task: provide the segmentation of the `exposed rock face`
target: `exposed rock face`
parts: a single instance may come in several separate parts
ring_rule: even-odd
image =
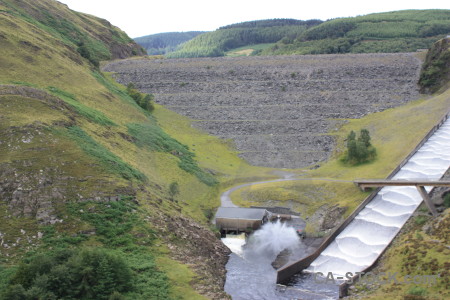
[[[446,208],[444,204],[444,199],[450,192],[450,187],[435,187],[430,194],[431,199],[434,204],[435,205],[438,212],[443,212]],[[450,168],[444,175],[441,179],[442,180],[450,180]]]
[[[109,201],[111,196],[122,194],[127,187],[119,186],[103,177],[92,178],[96,172],[101,172],[92,160],[81,161],[76,153],[77,146],[73,143],[68,146],[69,141],[54,132],[60,126],[71,126],[75,124],[75,113],[72,108],[61,100],[41,90],[26,86],[0,85],[0,100],[2,104],[3,115],[0,119],[0,152],[2,156],[0,160],[0,204],[7,204],[8,214],[14,217],[29,217],[37,220],[41,223],[50,224],[60,221],[56,212],[59,206],[69,201],[84,201],[88,200]],[[11,115],[8,110],[13,110],[16,105],[23,102],[28,102],[30,115],[44,113],[48,109],[61,117],[59,120],[55,119],[52,124],[46,124],[38,121],[24,125],[11,125]],[[42,104],[41,111],[37,111],[32,108],[32,102]],[[125,195],[133,195],[134,189],[130,188]]]
[[[343,221],[343,216],[347,208],[345,207],[334,206],[326,212],[321,226],[321,230],[327,230],[332,229],[339,225],[340,222]]]
[[[228,256],[231,252],[210,230],[189,219],[182,216],[168,216],[166,215],[154,220],[149,220],[163,232],[167,233],[164,237],[172,254],[173,258],[183,263],[193,267],[198,276],[192,283],[193,287],[201,294],[211,299],[229,299],[223,289],[225,283],[226,273],[225,266],[228,260]]]
[[[325,204],[318,209],[311,217],[307,218],[307,222],[317,229],[319,231],[328,231],[334,228],[340,224],[344,219],[344,214],[347,209],[346,207],[332,206]]]
[[[104,70],[117,72],[117,80],[122,83],[133,82],[142,91],[155,94],[155,101],[179,113],[194,119],[195,126],[215,135],[234,141],[243,158],[252,164],[261,166],[298,168],[308,166],[327,159],[334,147],[334,139],[330,132],[343,123],[342,118],[359,118],[369,113],[380,111],[406,103],[418,96],[417,80],[421,62],[411,54],[350,54],[344,55],[288,56],[264,57],[146,60],[131,60],[112,62]]]

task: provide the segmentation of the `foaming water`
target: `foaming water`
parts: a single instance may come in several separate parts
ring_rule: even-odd
[[[330,271],[337,276],[350,272],[354,274],[363,270],[373,263],[396,235],[407,220],[422,202],[422,198],[415,187],[386,187],[381,189],[377,196],[370,202],[321,254],[318,258],[314,260],[307,270],[311,272],[321,272],[326,275]],[[439,180],[450,166],[450,119],[448,119],[391,179],[411,180],[418,179]],[[430,191],[432,187],[426,187],[426,191]]]
[[[251,259],[253,257],[263,258],[271,262],[276,258],[279,253],[285,249],[289,249],[291,250],[299,244],[300,240],[294,228],[286,226],[286,224],[279,221],[272,223],[265,223],[262,227],[249,237],[244,254],[247,259]]]
[[[220,240],[234,253],[240,256],[242,256],[243,252],[243,248],[242,247],[246,244],[245,233],[238,235],[228,235]]]
[[[243,245],[242,238],[229,236],[221,240],[231,249],[232,253],[226,266],[227,272],[227,276],[225,286],[225,291],[232,296],[233,300],[272,299],[292,299],[293,296],[280,291],[277,287],[276,282],[276,271],[271,264],[276,258],[279,253],[285,249],[289,249],[292,251],[302,251],[302,244],[294,229],[278,221],[275,223],[267,223],[248,237],[246,245]]]

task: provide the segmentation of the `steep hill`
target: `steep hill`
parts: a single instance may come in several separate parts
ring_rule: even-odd
[[[320,54],[343,53],[404,52],[413,52],[419,49],[428,49],[435,41],[444,37],[450,33],[450,10],[405,10],[382,13],[378,13],[350,18],[333,19],[298,34],[295,39],[284,39],[271,48],[262,52],[263,55],[284,54]]]
[[[53,0],[28,1],[2,0],[0,4],[0,178],[0,299],[28,299],[78,298],[107,299],[114,293],[115,299],[169,299],[181,296],[202,299],[203,295],[218,299],[224,297],[223,286],[227,250],[209,228],[208,222],[212,209],[218,205],[216,184],[220,174],[224,176],[242,164],[235,160],[225,144],[197,133],[198,137],[192,138],[198,144],[207,143],[211,146],[199,156],[196,151],[180,143],[163,130],[154,114],[162,114],[163,109],[159,105],[153,113],[142,108],[141,99],[152,99],[118,85],[98,69],[98,61],[129,56],[145,52],[124,33],[105,20],[72,11],[68,7]],[[230,159],[217,166],[216,153],[228,153]]]
[[[305,21],[290,19],[273,19],[271,20],[266,20],[245,22],[222,27],[215,31],[202,34],[187,42],[181,45],[179,50],[178,50],[166,56],[171,58],[192,57],[212,57],[223,56],[226,51],[232,49],[248,45],[270,43],[274,43],[285,37],[296,36],[308,28],[323,22],[319,20],[311,20]]]
[[[204,31],[191,31],[189,32],[174,32],[162,33],[144,36],[142,37],[134,38],[134,41],[140,45],[146,50],[149,55],[163,55],[175,51],[179,45],[190,40],[199,35],[205,33]]]
[[[420,77],[419,84],[421,87],[421,92],[428,93],[436,92],[442,88],[448,87],[448,83],[450,80],[450,38],[447,37],[435,43],[430,49],[427,54],[422,70]]]

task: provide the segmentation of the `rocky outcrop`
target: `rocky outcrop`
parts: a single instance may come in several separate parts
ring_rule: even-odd
[[[325,204],[318,209],[313,215],[306,219],[307,223],[311,225],[315,230],[323,232],[328,232],[333,229],[337,227],[344,219],[344,215],[347,209],[346,207],[341,207],[336,205],[332,206],[327,204]]]
[[[443,87],[447,85],[450,80],[450,37],[448,37],[438,41],[432,46],[428,52],[424,63],[421,72],[419,81],[420,89],[421,93],[433,93],[439,91]]]
[[[210,299],[229,299],[223,288],[225,283],[226,273],[225,266],[228,260],[228,256],[231,252],[211,230],[183,216],[177,216],[161,215],[157,218],[148,220],[164,234],[160,237],[165,240],[173,258],[180,262],[191,266],[197,275],[191,284],[199,293]]]

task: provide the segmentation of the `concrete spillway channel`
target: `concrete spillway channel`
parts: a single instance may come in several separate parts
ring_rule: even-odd
[[[325,275],[332,273],[334,278],[345,278],[347,272],[355,273],[367,270],[377,259],[390,243],[413,213],[421,203],[423,198],[414,186],[405,186],[397,187],[391,186],[380,189],[360,211],[352,217],[349,223],[323,248],[320,254],[295,263],[278,271],[278,282],[285,282],[289,275],[306,268],[306,273],[321,273]],[[419,148],[405,162],[389,179],[396,180],[412,180],[416,179],[429,180],[439,180],[450,167],[450,119],[444,118],[441,124]],[[428,193],[433,187],[426,187]]]

